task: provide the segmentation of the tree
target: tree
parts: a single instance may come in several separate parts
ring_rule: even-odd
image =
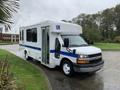
[[[102,34],[105,40],[106,39],[113,39],[114,35],[113,37],[113,26],[115,25],[114,22],[115,20],[114,15],[115,17],[114,12],[114,8],[110,8],[112,9],[108,9],[104,10],[101,16],[102,17],[101,28],[100,26],[102,33]]]
[[[94,39],[94,41],[98,41],[98,40],[103,42],[104,41],[115,42],[113,41],[115,37],[120,36],[120,4],[115,7],[106,9],[102,11],[95,14],[81,14],[75,18],[73,18],[74,23],[76,23],[82,26],[83,30],[84,33],[83,33],[86,38],[89,39]],[[99,34],[99,38],[98,36]],[[102,40],[99,40],[100,39]]]
[[[13,22],[12,21],[12,17],[14,12],[17,12],[17,10],[19,7],[19,0],[0,0],[0,22],[1,24],[5,24],[9,29],[10,27],[10,26]]]
[[[117,36],[119,36],[120,34],[120,5],[117,5],[115,8],[115,24],[117,28],[116,31]]]

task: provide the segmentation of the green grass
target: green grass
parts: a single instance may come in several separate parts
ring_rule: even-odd
[[[24,89],[22,90],[48,90],[47,81],[44,75],[40,70],[39,68],[38,68],[34,65],[30,63],[25,61],[18,57],[4,50],[1,50],[0,48],[0,60],[3,60],[6,56],[6,55],[8,56],[8,60],[11,66],[10,65],[10,70],[13,75],[14,75],[14,79],[15,78],[18,85],[19,86],[24,87]]]
[[[116,43],[95,43],[95,46],[101,48],[103,50],[120,50],[120,44]]]

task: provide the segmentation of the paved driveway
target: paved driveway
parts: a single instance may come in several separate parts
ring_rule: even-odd
[[[96,73],[95,75],[91,76],[89,75],[76,73],[74,77],[70,78],[63,75],[59,69],[60,68],[53,69],[49,69],[41,65],[37,65],[42,68],[48,77],[53,88],[53,90],[120,90],[120,51],[104,51],[103,54],[103,59],[105,60],[105,64],[103,69]],[[6,49],[7,50],[18,56],[22,57],[23,58],[22,52],[19,52],[19,50],[18,45],[8,45],[4,46],[0,46],[0,48]]]

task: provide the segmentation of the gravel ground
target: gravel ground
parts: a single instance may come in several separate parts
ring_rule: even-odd
[[[75,73],[75,76],[70,78],[65,76],[60,70],[59,68],[51,69],[48,68],[43,66],[44,65],[38,65],[38,62],[37,65],[41,68],[42,68],[46,75],[47,75],[53,89],[54,90],[120,90],[120,51],[103,51],[103,58],[105,62],[104,68],[101,70],[97,72],[96,73],[95,75],[91,75],[85,74]],[[5,49],[13,53],[14,54],[23,58],[22,52],[19,52],[19,48],[18,47],[20,46],[16,45],[6,45],[4,46],[0,46],[0,48]],[[36,63],[35,61],[34,63]]]

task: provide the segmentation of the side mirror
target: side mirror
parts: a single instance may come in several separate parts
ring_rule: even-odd
[[[69,40],[70,39],[66,38],[64,40],[64,46],[67,47],[69,46]]]
[[[74,49],[73,52],[74,55],[76,53],[76,49]]]

